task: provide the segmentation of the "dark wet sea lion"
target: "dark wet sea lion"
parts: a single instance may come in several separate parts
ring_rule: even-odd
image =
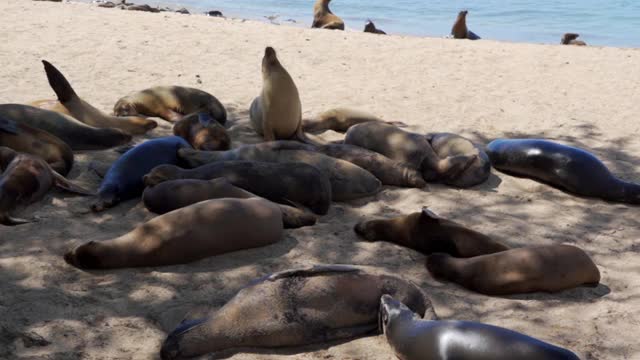
[[[0,147],[0,168],[2,172],[0,176],[0,224],[9,225],[17,225],[30,222],[30,220],[15,218],[9,214],[17,206],[32,203],[39,200],[54,186],[72,192],[84,195],[93,195],[93,193],[69,181],[53,170],[45,161],[38,157],[26,154],[19,153],[7,147]]]
[[[556,292],[581,286],[597,286],[600,280],[600,272],[589,256],[582,250],[576,247],[567,245],[551,245],[511,249],[497,253],[464,259],[451,257],[450,255],[439,253],[428,256],[426,265],[431,274],[436,278],[454,282],[468,289],[487,295],[506,295],[536,292]]]
[[[143,178],[146,186],[154,186],[165,181],[181,179],[190,179],[209,180],[223,177],[233,185],[275,202],[288,204],[292,202],[306,206],[315,213],[322,215],[327,214],[331,201],[331,185],[328,177],[315,167],[304,163],[288,163],[284,164],[246,161],[227,161],[207,164],[193,169],[183,169],[176,166],[166,165],[158,166]]]
[[[147,209],[155,213],[162,214],[202,201],[213,199],[226,198],[256,198],[258,196],[233,185],[226,178],[219,178],[211,180],[186,179],[166,181],[152,187],[147,187],[144,192],[142,199],[144,204]],[[277,204],[281,211],[284,228],[297,228],[316,224],[316,217],[312,214],[291,206]]]
[[[43,62],[49,83],[52,88],[56,93],[58,100],[41,100],[30,104],[33,106],[61,113],[70,116],[79,121],[93,127],[100,128],[114,128],[119,129],[130,135],[141,135],[157,127],[157,123],[152,120],[137,116],[123,117],[119,117],[108,115],[86,102],[77,95],[70,84],[61,72],[48,62],[43,60]]]
[[[46,132],[14,121],[0,116],[0,146],[4,146],[12,149],[18,152],[27,153],[43,159],[50,165],[52,169],[64,176],[68,174],[73,165],[74,157],[72,150],[68,145],[58,138]]]
[[[583,41],[579,40],[575,40],[579,37],[579,34],[573,33],[565,33],[561,39],[561,44],[566,45],[571,45],[584,46],[588,45]]]
[[[493,167],[508,174],[533,179],[577,195],[603,199],[608,201],[635,204],[640,204],[640,184],[624,181],[614,176],[602,162],[593,155],[585,150],[542,139],[498,139],[490,143],[486,148]]]
[[[463,39],[476,40],[480,39],[480,37],[468,29],[466,23],[466,17],[469,12],[465,10],[459,12],[456,20],[452,28],[451,33],[455,39]]]
[[[406,303],[412,310],[420,314],[433,308],[416,285],[398,277],[381,272],[373,268],[356,267],[343,265],[320,265],[276,273],[258,280],[241,290],[220,309],[203,318],[184,321],[166,338],[160,354],[163,360],[182,359],[210,353],[219,354],[226,351],[237,351],[243,348],[270,348],[299,346],[357,337],[376,332],[380,297],[384,294],[390,294]]]
[[[443,180],[445,184],[462,188],[466,188],[480,184],[484,182],[489,178],[491,171],[491,163],[488,155],[482,148],[469,140],[456,134],[448,133],[434,133],[426,135],[433,149],[440,158],[446,158],[458,156],[475,156],[475,160],[471,162],[460,172]]]
[[[451,359],[466,360],[580,360],[577,356],[570,351],[528,336],[508,329],[482,323],[467,321],[440,321],[436,319],[422,318],[401,302],[388,295],[382,295],[380,302],[380,326],[391,348],[400,360],[447,360]]]
[[[89,126],[71,117],[52,111],[42,109],[26,105],[14,104],[4,104],[0,106],[0,116],[18,123],[27,125],[47,132],[57,137],[69,145],[74,151],[83,150],[98,150],[105,149],[129,143],[132,139],[131,135],[127,134],[120,130],[109,128],[97,128]]]
[[[366,24],[365,25],[364,32],[370,33],[381,34],[387,34],[383,30],[376,28],[375,24],[370,20],[367,20]]]
[[[86,269],[104,269],[182,264],[229,252],[268,245],[279,241],[282,237],[283,232],[281,210],[274,204],[261,198],[243,199],[233,199],[228,198],[203,201],[156,217],[137,227],[133,231],[116,238],[99,242],[91,241],[78,247],[63,256],[70,265]]]
[[[146,141],[134,147],[126,152],[117,160],[113,164],[106,174],[99,188],[99,200],[92,207],[92,211],[97,212],[102,211],[114,206],[123,201],[140,196],[144,189],[143,177],[155,167],[159,165],[168,164],[178,164],[177,150],[183,147],[190,147],[186,140],[176,136],[169,136]]]
[[[344,30],[345,27],[344,22],[341,18],[332,13],[329,8],[329,4],[331,0],[317,0],[314,5],[313,11],[314,15],[313,22],[311,28],[318,28],[338,30]]]
[[[354,226],[354,231],[360,236],[369,241],[383,241],[390,242],[416,250],[424,254],[431,254],[437,252],[442,252],[457,257],[465,258],[494,253],[510,249],[511,248],[485,235],[465,227],[455,222],[440,217],[426,208],[420,212],[389,219],[363,221]]]
[[[201,112],[188,115],[175,123],[173,127],[173,131],[174,135],[182,137],[189,142],[194,149],[211,151],[228,150],[231,146],[231,140],[225,128],[211,117],[209,113],[205,112]]]

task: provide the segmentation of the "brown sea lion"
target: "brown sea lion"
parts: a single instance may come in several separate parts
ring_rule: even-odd
[[[2,104],[0,107],[0,116],[6,119],[15,121],[16,123],[30,126],[47,132],[55,136],[70,146],[72,150],[76,151],[81,150],[100,150],[126,144],[131,141],[132,137],[121,130],[110,128],[96,128],[85,124],[69,116],[56,112],[38,108],[32,106],[17,104]]]
[[[383,30],[376,28],[375,24],[370,20],[367,20],[366,24],[365,25],[364,32],[370,33],[381,34],[387,34]]]
[[[225,128],[217,122],[206,112],[201,112],[188,115],[184,117],[173,125],[173,131],[174,135],[182,137],[189,142],[194,149],[211,151],[222,150],[228,150],[231,146],[231,140]]]
[[[163,182],[155,186],[146,188],[142,196],[143,202],[146,208],[151,211],[158,214],[163,214],[205,200],[224,198],[257,198],[258,196],[233,185],[226,178],[218,178],[211,180],[184,179]],[[316,224],[316,217],[311,214],[297,208],[285,205],[277,204],[281,211],[284,228],[297,228]]]
[[[341,18],[333,14],[329,8],[329,4],[331,0],[317,0],[315,4],[313,9],[314,15],[313,22],[311,28],[318,28],[338,30],[344,30],[345,27],[344,22]]]
[[[584,285],[596,287],[600,280],[600,272],[589,256],[582,250],[576,247],[567,245],[550,245],[512,249],[492,254],[478,256],[466,259],[454,258],[447,254],[439,253],[428,256],[426,265],[431,274],[436,278],[454,282],[468,289],[488,295],[505,295],[535,292],[556,292]]]
[[[456,20],[452,28],[451,33],[455,39],[463,39],[476,40],[480,39],[480,37],[468,29],[466,23],[466,17],[469,12],[465,10],[459,12]]]
[[[283,234],[282,217],[280,209],[273,203],[260,198],[242,199],[231,199],[227,198],[203,201],[159,216],[137,227],[133,231],[116,238],[99,242],[91,241],[78,247],[63,256],[70,265],[85,269],[103,269],[169,265],[186,263],[229,252],[269,245],[279,241]]]
[[[219,100],[212,95],[204,91],[193,88],[177,86],[158,86],[133,93],[118,100],[114,106],[114,115],[119,116],[129,116],[142,115],[158,117],[174,122],[179,120],[184,116],[189,114],[203,111],[209,113],[215,120],[224,125],[227,119],[227,114],[226,110]]]
[[[575,40],[579,37],[579,34],[573,33],[565,33],[561,39],[561,44],[566,45],[571,45],[584,46],[588,45],[583,41],[579,40]]]
[[[440,217],[425,207],[422,211],[394,218],[364,221],[357,224],[353,229],[357,234],[368,241],[383,241],[390,242],[419,251],[424,254],[430,254],[438,252],[450,254],[451,256],[465,258],[494,253],[510,249],[511,248],[485,235],[465,227],[455,222]]]
[[[477,185],[483,183],[489,178],[491,171],[491,163],[488,155],[482,148],[469,140],[456,134],[446,133],[434,133],[427,134],[427,138],[435,152],[439,157],[444,159],[457,156],[475,156],[475,160],[471,162],[460,172],[453,176],[443,179],[444,183],[461,188],[465,188]]]
[[[383,294],[389,294],[402,301],[413,311],[421,315],[433,313],[433,307],[416,285],[399,277],[385,273],[374,268],[343,265],[318,265],[305,268],[288,270],[270,275],[253,282],[241,290],[220,309],[202,318],[188,318],[169,334],[161,349],[161,359],[166,360],[182,359],[212,353],[217,356],[229,351],[238,351],[245,348],[265,348],[292,347],[352,338],[377,332],[377,323],[380,298]]]
[[[42,158],[50,165],[52,169],[64,176],[68,174],[73,165],[74,157],[72,150],[66,143],[54,136],[46,132],[23,124],[19,124],[14,121],[0,116],[0,146],[8,147],[18,152],[27,153]]]
[[[90,191],[72,183],[56,172],[41,158],[34,156],[17,152],[7,147],[0,147],[0,169],[2,173],[0,177],[0,224],[9,225],[17,225],[27,223],[32,221],[13,217],[9,214],[16,206],[32,203],[39,200],[49,191],[53,185],[68,191],[84,195],[94,195]]]
[[[209,180],[224,177],[233,185],[275,202],[287,204],[293,203],[302,204],[317,214],[323,215],[327,213],[331,202],[331,185],[327,176],[313,166],[301,163],[288,163],[284,164],[246,161],[227,161],[223,162],[211,163],[192,169],[183,169],[176,166],[164,165],[156,167],[143,178],[144,184],[148,186],[154,186],[165,181],[181,179],[190,179]]]
[[[119,129],[130,135],[141,135],[157,127],[157,122],[152,120],[137,116],[122,117],[110,116],[89,104],[78,96],[70,84],[61,72],[48,62],[43,59],[43,62],[49,83],[59,100],[42,100],[31,103],[30,105],[48,110],[55,111],[72,117],[90,126],[98,128],[114,128]]]
[[[335,108],[326,111],[318,115],[316,119],[308,120],[304,120],[302,126],[304,131],[311,132],[320,132],[326,130],[331,130],[344,133],[351,127],[361,123],[373,121],[384,122],[383,120],[372,114],[358,110],[346,108]]]

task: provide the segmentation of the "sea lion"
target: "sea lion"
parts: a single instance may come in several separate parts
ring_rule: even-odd
[[[60,139],[44,131],[23,124],[19,124],[12,120],[0,116],[0,146],[8,147],[18,152],[27,153],[42,158],[50,165],[52,169],[64,176],[66,176],[72,168],[74,160],[74,156],[70,147]]]
[[[301,162],[314,166],[327,175],[331,183],[332,200],[337,201],[347,201],[373,195],[381,189],[381,182],[368,171],[352,163],[312,151],[292,149],[288,148],[300,146],[294,141],[274,141],[252,145],[247,145],[227,151],[199,151],[188,149],[181,150],[178,155],[185,163],[192,167],[218,161],[243,160],[284,163]]]
[[[329,8],[329,4],[331,0],[317,0],[314,5],[313,11],[314,15],[313,22],[311,28],[318,28],[338,30],[344,30],[345,27],[344,22],[341,18],[332,13]]]
[[[43,62],[49,83],[57,96],[58,100],[42,100],[31,103],[30,105],[44,109],[61,113],[72,117],[87,125],[99,128],[114,128],[119,129],[128,134],[133,135],[141,135],[157,127],[157,122],[139,116],[121,117],[112,116],[108,115],[86,102],[77,95],[71,85],[60,71],[47,61],[43,60]]]
[[[341,265],[318,265],[305,268],[289,270],[273,274],[257,280],[242,289],[220,309],[203,318],[185,320],[166,338],[161,350],[161,358],[165,360],[182,359],[210,353],[217,355],[226,351],[237,351],[242,348],[262,348],[291,347],[357,337],[376,332],[380,297],[384,294],[390,294],[406,303],[408,307],[419,314],[424,314],[427,310],[432,311],[432,306],[415,284],[372,268]]]
[[[445,158],[459,156],[475,156],[475,160],[471,162],[460,172],[454,176],[446,178],[442,181],[446,184],[462,188],[468,188],[483,183],[489,178],[491,171],[491,162],[486,152],[479,146],[467,139],[456,134],[446,133],[431,133],[426,136],[433,149],[440,158]]]
[[[530,178],[577,195],[603,199],[608,201],[635,204],[640,204],[640,184],[633,183],[624,181],[614,176],[602,162],[593,155],[585,150],[542,139],[499,139],[491,142],[487,147],[487,152],[494,168],[511,175]]]
[[[174,135],[179,136],[187,140],[194,149],[211,151],[220,150],[228,150],[231,146],[231,140],[225,128],[213,119],[208,112],[200,112],[185,116],[173,125],[173,131]]]
[[[455,39],[463,39],[476,40],[480,39],[480,37],[468,29],[466,23],[466,17],[469,12],[465,10],[459,12],[456,20],[452,28],[451,33]]]
[[[151,139],[136,146],[129,150],[114,162],[106,174],[99,188],[99,200],[90,208],[95,212],[99,212],[114,206],[123,201],[140,196],[144,189],[143,177],[155,167],[164,164],[178,164],[177,150],[183,147],[191,147],[182,137],[173,136]]]
[[[581,360],[570,351],[514,331],[496,326],[470,321],[440,321],[436,319],[422,318],[401,302],[386,294],[380,298],[379,317],[380,327],[395,355],[402,360],[445,360],[449,359],[468,360],[490,360]]]
[[[57,137],[70,146],[72,150],[76,151],[83,150],[101,150],[129,143],[132,139],[131,135],[127,134],[120,130],[111,128],[96,128],[85,124],[69,116],[56,112],[42,109],[31,106],[18,104],[2,104],[0,107],[0,116],[18,123],[30,126],[47,132]]]
[[[587,44],[583,41],[579,40],[575,40],[579,37],[579,34],[573,33],[565,33],[561,39],[561,44],[566,45],[586,46]]]
[[[283,232],[281,210],[274,204],[261,198],[241,199],[224,198],[204,201],[158,216],[139,226],[129,233],[113,239],[98,242],[91,241],[78,247],[64,255],[66,262],[79,268],[88,269],[105,269],[182,264],[225,253],[273,244],[282,238]]]
[[[17,152],[7,147],[0,147],[0,168],[2,172],[0,176],[0,224],[9,225],[19,225],[32,221],[11,217],[10,212],[19,205],[32,203],[39,200],[49,191],[53,185],[68,191],[84,195],[93,195],[93,193],[69,181],[50,167],[45,161],[38,157],[27,154]]]
[[[405,131],[387,123],[373,121],[359,124],[350,128],[345,135],[344,143],[361,147],[377,152],[387,157],[405,164],[422,172],[424,180],[428,182],[436,181],[447,182],[451,179],[455,179],[476,159],[477,155],[465,155],[449,156],[441,160],[433,149],[426,136]]]
[[[158,214],[163,214],[201,201],[222,198],[255,198],[258,196],[233,185],[225,178],[219,178],[211,180],[186,179],[167,181],[152,187],[147,187],[144,191],[142,198],[144,204],[147,209]],[[282,213],[283,224],[284,228],[297,228],[316,224],[316,217],[309,213],[294,207],[283,205],[278,205]]]
[[[496,253],[464,259],[451,257],[450,255],[441,253],[432,254],[427,257],[426,265],[431,274],[436,278],[454,282],[468,289],[487,295],[506,295],[536,292],[556,292],[581,286],[587,286],[596,287],[600,280],[600,272],[589,256],[582,250],[576,247],[567,245],[551,245],[511,249]]]
[[[207,112],[219,123],[224,125],[227,119],[227,113],[225,108],[216,97],[204,91],[193,88],[177,86],[158,86],[133,93],[118,100],[114,106],[114,115],[119,116],[128,116],[143,115],[157,117],[174,122],[179,120],[185,115],[202,111]]]
[[[394,218],[363,221],[356,224],[353,231],[368,241],[383,241],[390,242],[419,251],[424,254],[431,254],[437,252],[447,253],[452,256],[465,258],[504,251],[511,248],[485,235],[465,227],[455,222],[440,217],[425,207],[422,211]]]
[[[223,162],[211,163],[192,169],[183,169],[176,166],[162,165],[155,168],[142,179],[146,186],[154,186],[165,181],[181,179],[190,179],[209,180],[224,177],[233,185],[275,202],[288,204],[292,202],[306,206],[312,211],[317,214],[323,215],[327,213],[331,202],[331,185],[328,177],[315,167],[304,163],[288,163],[284,164],[246,161],[227,161]]]
[[[364,32],[368,33],[383,34],[387,34],[383,30],[376,28],[375,24],[370,20],[367,20],[367,21],[364,28]]]
[[[351,127],[357,124],[373,121],[384,122],[383,120],[370,113],[358,110],[346,108],[335,108],[323,112],[316,117],[318,118],[311,120],[304,120],[302,126],[304,131],[309,132],[320,132],[326,130],[331,130],[344,133]]]

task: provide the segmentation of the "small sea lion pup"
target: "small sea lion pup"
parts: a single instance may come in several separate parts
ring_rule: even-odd
[[[439,253],[428,256],[426,265],[431,274],[436,278],[454,282],[468,289],[487,295],[506,295],[536,292],[556,292],[581,286],[597,286],[600,280],[600,274],[598,268],[584,251],[576,247],[567,245],[551,245],[534,247],[518,248],[487,255],[478,256],[466,259],[454,258],[447,254]]]
[[[85,124],[69,116],[60,113],[26,105],[16,104],[4,104],[0,106],[0,116],[6,119],[14,121],[19,124],[23,124],[47,132],[63,141],[70,146],[72,150],[76,151],[87,150],[102,150],[129,143],[133,137],[118,129],[108,128],[96,128]]]
[[[177,86],[157,86],[137,92],[131,94],[118,100],[114,106],[114,115],[119,116],[129,116],[142,115],[159,117],[165,120],[174,122],[179,120],[185,115],[202,111],[207,112],[219,123],[224,125],[227,119],[227,114],[226,110],[219,100],[212,95],[204,91],[193,88]]]
[[[72,192],[84,195],[93,195],[93,193],[69,181],[55,171],[43,160],[35,156],[19,153],[7,147],[0,147],[0,168],[2,172],[0,176],[0,224],[9,225],[18,225],[30,222],[30,220],[15,218],[9,214],[19,205],[28,204],[40,200],[49,190],[53,186]]]
[[[437,155],[441,158],[445,158],[459,156],[475,156],[475,160],[469,163],[466,168],[454,176],[443,179],[443,183],[461,188],[468,188],[483,183],[489,178],[491,171],[491,163],[488,155],[482,148],[469,140],[456,134],[446,133],[433,133],[426,136]]]
[[[194,149],[211,151],[222,150],[228,150],[231,146],[231,140],[225,128],[213,119],[209,113],[203,112],[188,115],[176,122],[173,128],[174,135],[182,137],[189,142]]]
[[[571,45],[584,46],[588,45],[583,41],[579,40],[575,40],[579,37],[579,34],[575,33],[565,33],[561,39],[561,44],[566,45]]]
[[[366,24],[365,25],[364,32],[370,33],[381,34],[387,34],[383,30],[376,28],[375,24],[370,20],[367,20]]]
[[[185,319],[167,338],[162,346],[161,355],[162,360],[182,359],[210,353],[216,356],[246,348],[263,348],[292,347],[357,337],[376,332],[380,297],[384,294],[390,294],[404,302],[413,311],[422,315],[433,309],[418,287],[410,282],[372,268],[341,265],[319,265],[306,268],[289,270],[273,274],[257,280],[238,292],[227,304],[207,317],[196,319]]]
[[[178,164],[177,150],[181,148],[191,146],[183,139],[177,135],[149,140],[136,146],[124,153],[119,159],[115,161],[106,174],[98,191],[100,199],[90,208],[95,212],[103,211],[114,206],[123,201],[140,196],[144,189],[143,177],[155,167],[164,164]]]
[[[615,177],[602,162],[593,155],[585,150],[542,139],[498,139],[490,143],[487,147],[487,152],[494,168],[510,175],[529,178],[536,180],[577,195],[603,199],[608,201],[635,204],[640,204],[640,184],[628,182]]]
[[[456,20],[452,28],[451,33],[455,39],[463,39],[476,40],[480,39],[480,37],[468,29],[466,23],[466,17],[469,12],[465,10],[459,12]]]
[[[344,30],[345,27],[342,19],[331,12],[329,8],[329,4],[331,0],[317,0],[314,5],[313,12],[314,10],[314,15],[313,22],[311,28],[318,28],[340,30]]]
[[[4,118],[0,116],[0,146],[4,146],[19,152],[27,153],[43,159],[50,165],[52,169],[64,176],[68,174],[73,165],[74,157],[72,150],[68,145],[58,138],[46,132],[23,124],[19,124],[12,120]]]
[[[570,351],[528,336],[508,329],[481,323],[468,321],[440,321],[436,319],[422,318],[401,302],[388,295],[383,295],[380,300],[379,315],[379,323],[382,331],[395,355],[402,360],[446,360],[450,359],[463,360],[516,360],[581,360]]]
[[[219,178],[211,180],[204,180],[188,179],[167,181],[152,187],[147,187],[144,191],[142,198],[146,208],[151,211],[158,214],[162,214],[197,203],[201,201],[223,198],[239,198],[243,199],[252,198],[258,198],[258,196],[233,185],[226,178]],[[283,224],[284,228],[297,228],[316,224],[316,217],[310,213],[306,212],[295,207],[284,205],[278,205],[282,213]]]
[[[425,207],[422,211],[395,218],[363,221],[357,224],[353,229],[357,234],[368,241],[381,241],[390,242],[419,251],[424,254],[431,254],[437,252],[447,253],[455,257],[465,258],[504,251],[511,248],[483,234],[467,228],[460,224],[440,217]]]
[[[261,198],[243,199],[233,199],[228,198],[203,201],[159,216],[137,227],[132,231],[122,236],[112,239],[98,242],[92,241],[80,246],[64,255],[65,260],[71,265],[85,269],[104,269],[151,266],[160,266],[186,263],[217,255],[239,250],[264,246],[275,243],[281,239],[283,232],[281,210],[274,204]]]
[[[34,102],[30,105],[48,110],[55,111],[72,117],[88,125],[99,128],[114,128],[119,129],[130,135],[141,135],[157,127],[157,123],[152,120],[137,116],[122,117],[110,116],[89,104],[78,96],[68,81],[60,71],[47,61],[43,60],[45,70],[50,85],[56,94],[59,100],[42,100]]]

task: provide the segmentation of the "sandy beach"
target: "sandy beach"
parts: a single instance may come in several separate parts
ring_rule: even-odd
[[[432,183],[428,190],[385,187],[377,196],[348,203],[336,203],[316,226],[287,231],[283,240],[272,246],[215,257],[186,265],[112,271],[85,272],[67,265],[61,256],[69,249],[90,240],[103,240],[124,234],[140,223],[154,217],[137,199],[97,215],[88,210],[93,200],[52,190],[45,199],[21,210],[17,215],[38,218],[40,222],[14,227],[0,227],[0,359],[157,359],[164,338],[192,308],[219,308],[250,280],[268,273],[316,263],[350,263],[380,267],[416,282],[430,298],[440,318],[479,321],[513,329],[575,351],[583,360],[640,359],[640,242],[639,207],[575,197],[530,180],[511,177],[494,170],[489,182],[465,191]],[[228,129],[235,146],[259,141],[249,124],[248,107],[261,88],[260,63],[265,46],[273,46],[299,87],[305,119],[333,107],[343,106],[366,110],[387,120],[404,122],[415,132],[456,132],[483,144],[500,137],[543,137],[591,150],[619,177],[640,182],[640,122],[640,50],[439,39],[305,29],[256,22],[169,13],[144,13],[101,8],[88,4],[4,0],[0,2],[0,103],[22,103],[56,97],[48,85],[40,60],[45,59],[56,65],[68,78],[79,95],[98,108],[110,112],[116,100],[130,92],[156,85],[182,85],[205,89],[223,102],[229,113]],[[597,264],[603,277],[598,288],[582,288],[556,293],[489,298],[433,279],[424,267],[424,255],[393,244],[361,242],[351,228],[362,218],[386,217],[418,211],[422,206],[513,246],[567,243],[583,248]],[[383,336],[372,336],[351,341],[298,348],[234,354],[229,359],[395,359]],[[78,153],[69,179],[96,190],[101,180],[88,166],[107,168],[120,154],[113,150]],[[169,135],[173,124],[160,120],[158,128],[134,141]],[[341,137],[333,132],[322,136],[333,139]]]

